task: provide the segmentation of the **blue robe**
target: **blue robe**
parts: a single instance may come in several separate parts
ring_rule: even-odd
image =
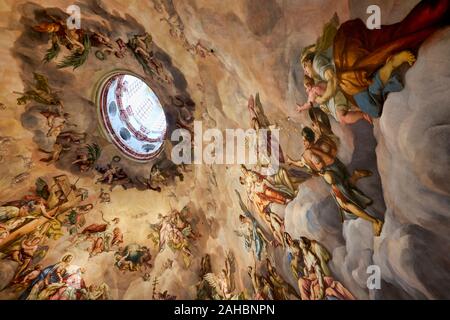
[[[61,263],[58,263],[47,267],[41,271],[41,272],[37,278],[33,280],[26,290],[20,295],[19,300],[26,300],[28,297],[32,289],[38,282],[43,281],[49,274],[49,284],[55,283],[59,282],[59,276],[58,278],[55,271]]]
[[[401,91],[404,87],[399,74],[394,72],[384,86],[381,80],[378,71],[373,78],[373,81],[371,85],[369,85],[367,89],[353,96],[354,99],[361,110],[369,115],[374,118],[380,117],[384,103],[387,98],[388,94],[392,92],[397,92]]]

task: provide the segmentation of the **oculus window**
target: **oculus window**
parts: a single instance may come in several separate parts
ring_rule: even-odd
[[[167,128],[166,117],[162,106],[155,92],[141,79],[135,75],[124,73],[115,73],[102,82],[100,89],[99,100],[100,117],[102,126],[112,143],[124,154],[129,158],[139,161],[148,161],[156,157],[162,151]]]

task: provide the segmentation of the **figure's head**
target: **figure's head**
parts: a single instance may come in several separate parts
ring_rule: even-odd
[[[19,212],[19,216],[24,216],[28,215],[28,213],[32,211],[34,206],[32,205],[34,204],[29,203],[25,205],[21,207],[20,206]]]
[[[69,263],[73,260],[73,255],[69,253],[67,254],[65,254],[61,259],[62,262]]]
[[[315,55],[315,53],[313,52],[306,52],[308,53],[304,53],[301,58],[301,64],[305,74],[306,75],[312,78],[314,78],[313,77],[315,73],[313,67],[313,62]]]
[[[46,200],[43,198],[39,197],[36,201],[36,205],[46,205]]]
[[[38,236],[36,236],[32,238],[31,243],[32,245],[36,245],[39,244],[42,238]]]
[[[315,134],[313,130],[309,127],[304,127],[302,131],[302,136],[305,147],[307,147],[313,144],[315,140]]]
[[[333,135],[333,134],[330,121],[328,115],[323,111],[319,108],[312,108],[308,110],[309,116],[312,122],[312,128],[314,132],[318,135],[320,135],[323,133],[329,135]]]
[[[306,74],[307,73],[307,69],[311,68],[312,70],[312,65],[315,54],[315,44],[311,45],[310,45],[304,48],[303,49],[300,56],[300,62]],[[312,74],[308,74],[310,76],[312,76]]]
[[[290,246],[294,243],[293,242],[292,238],[289,233],[285,232],[284,235],[284,239],[287,245]]]
[[[305,89],[309,89],[313,87],[315,83],[312,77],[311,77],[306,74],[304,76],[304,85]]]
[[[299,241],[299,245],[301,249],[306,249],[310,247],[311,243],[311,242],[308,238],[304,237],[301,237]]]
[[[243,215],[239,215],[239,220],[241,223],[245,223],[246,221],[246,217]]]
[[[93,204],[88,204],[84,206],[81,208],[85,211],[89,211],[93,209],[94,208]]]

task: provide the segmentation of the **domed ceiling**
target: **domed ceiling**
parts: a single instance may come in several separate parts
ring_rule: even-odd
[[[290,1],[272,0],[214,1],[206,0],[98,1],[82,0],[69,7],[61,0],[30,1],[1,1],[0,190],[0,300],[65,300],[194,299],[207,300],[254,299],[275,300],[448,299],[450,278],[448,248],[450,192],[449,185],[449,77],[450,31],[447,21],[449,1],[356,1],[350,0]]]

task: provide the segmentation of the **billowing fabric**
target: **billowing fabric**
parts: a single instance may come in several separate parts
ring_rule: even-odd
[[[365,90],[372,84],[374,75],[386,62],[389,57],[404,50],[409,50],[417,52],[421,44],[434,32],[440,28],[449,24],[450,20],[449,14],[450,0],[426,0],[420,2],[408,15],[405,19],[398,23],[391,25],[383,26],[379,29],[369,30],[361,19],[347,21],[341,25],[334,39],[333,52],[334,65],[340,88],[352,102],[353,96]]]

